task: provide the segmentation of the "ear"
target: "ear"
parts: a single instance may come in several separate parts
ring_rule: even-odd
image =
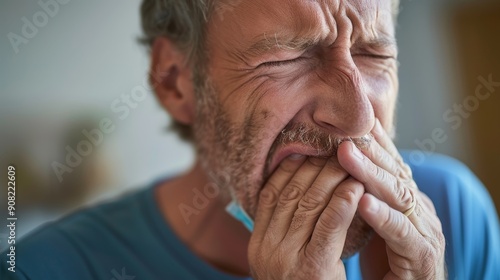
[[[160,104],[168,111],[172,118],[183,124],[190,125],[193,123],[195,115],[195,101],[194,90],[192,82],[192,72],[187,62],[185,55],[179,51],[170,40],[164,37],[158,37],[153,44],[151,52],[151,58],[150,81]]]

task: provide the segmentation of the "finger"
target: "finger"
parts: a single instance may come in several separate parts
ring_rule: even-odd
[[[415,208],[413,213],[407,217],[414,226],[421,236],[426,237],[433,237],[435,230],[441,228],[441,223],[438,217],[427,211],[423,210],[422,203],[419,201]]]
[[[422,192],[416,193],[415,208],[414,212],[408,216],[409,219],[422,236],[427,237],[435,237],[437,232],[442,232],[442,227],[441,222],[436,214],[434,207],[431,200]]]
[[[307,157],[303,156],[301,157],[289,157],[283,160],[264,186],[259,195],[258,205],[255,216],[254,230],[253,231],[252,238],[256,238],[258,240],[262,240],[267,229],[277,203],[278,198],[282,190],[288,183],[292,177],[300,167]]]
[[[394,162],[387,163],[388,159],[386,154],[382,153],[383,154],[374,153],[372,158],[369,154],[366,155],[376,164],[387,170],[397,177],[399,176],[403,178],[412,178],[412,171],[408,164],[405,163],[401,155],[395,145],[393,141],[382,126],[379,120],[376,119],[375,125],[371,133],[376,141],[373,141],[372,144],[374,148],[379,147],[387,153]]]
[[[358,204],[364,192],[364,187],[360,182],[352,178],[348,178],[339,185],[335,190],[327,206],[320,216],[317,222],[310,240],[305,249],[306,253],[315,254],[322,252],[324,257],[330,259],[340,259],[344,246],[348,229],[358,208]]]
[[[414,197],[410,190],[414,184],[412,180],[402,181],[384,169],[376,165],[369,159],[352,143],[346,141],[339,146],[338,153],[338,159],[343,168],[352,176],[364,184],[367,191],[375,196],[379,199],[388,203],[390,207],[402,212],[408,210],[412,205]]]
[[[319,174],[310,187],[299,202],[285,239],[287,239],[287,243],[295,245],[298,244],[304,244],[310,237],[313,231],[315,225],[320,215],[328,204],[337,186],[348,177],[348,173],[341,167],[336,157],[330,157]]]
[[[266,236],[272,244],[282,241],[286,234],[289,228],[295,211],[296,211],[298,203],[305,193],[310,187],[328,159],[324,158],[308,157],[302,164],[288,183],[281,192],[279,197],[272,217],[266,232]]]
[[[420,248],[426,242],[421,235],[407,217],[400,212],[390,207],[385,202],[381,201],[374,196],[366,192],[361,199],[359,205],[359,212],[363,218],[375,231],[381,237],[386,241],[387,246],[399,255],[411,259],[417,259]]]
[[[373,195],[366,193],[361,200],[359,204],[359,211],[361,215],[365,220],[375,231],[380,236],[384,239],[388,248],[387,252],[391,265],[391,272],[384,278],[393,279],[421,279],[428,278],[429,271],[435,267],[440,267],[444,258],[445,244],[446,244],[439,219],[436,216],[429,213],[421,213],[420,216],[413,214],[408,217],[388,206],[386,203],[379,200]],[[417,206],[419,206],[417,198]],[[437,279],[434,275],[433,279]]]
[[[401,155],[399,153],[393,141],[382,126],[379,120],[380,119],[376,119],[374,128],[371,132],[375,139],[380,145],[382,147],[394,158],[398,161],[400,160],[402,161]]]
[[[425,205],[425,209],[423,210],[429,210],[432,214],[436,214],[436,210],[432,201],[426,194],[420,191],[419,190],[418,194],[420,197],[420,201],[422,201],[422,204]]]
[[[373,163],[382,168],[386,170],[395,176],[399,176],[402,170],[399,162],[386,150],[376,141],[372,141],[368,148],[363,150],[363,152]]]

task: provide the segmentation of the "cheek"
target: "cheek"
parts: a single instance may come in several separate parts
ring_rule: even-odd
[[[364,81],[367,87],[367,93],[374,109],[375,115],[386,129],[390,129],[392,128],[398,89],[397,80],[397,74],[395,70],[384,70],[386,71],[368,73],[364,71],[362,73]]]
[[[260,75],[254,75],[235,79],[228,78],[223,88],[227,90],[221,94],[221,100],[224,100],[223,105],[227,110],[230,115],[232,120],[241,123],[245,123],[251,127],[257,127],[263,132],[276,136],[300,109],[301,99],[303,95],[305,75],[301,75],[295,71],[277,71],[274,73],[268,73]]]

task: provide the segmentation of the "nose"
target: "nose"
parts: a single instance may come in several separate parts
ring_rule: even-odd
[[[315,123],[319,126],[336,134],[341,136],[360,137],[369,133],[373,126],[375,121],[374,110],[369,98],[367,88],[364,84],[359,70],[351,63],[347,63],[353,66],[347,66],[343,68],[337,67],[326,70],[318,74],[323,86],[318,89],[317,96],[312,117]]]

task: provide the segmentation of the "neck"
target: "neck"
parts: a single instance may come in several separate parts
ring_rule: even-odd
[[[249,276],[249,270],[247,256],[247,250],[250,234],[242,224],[230,216],[224,209],[229,202],[227,198],[223,197],[221,190],[218,196],[212,197],[213,193],[205,194],[205,189],[211,182],[198,161],[190,171],[172,180],[163,183],[156,189],[155,196],[165,220],[184,243],[190,248],[192,252],[217,269],[230,274],[241,276]]]

